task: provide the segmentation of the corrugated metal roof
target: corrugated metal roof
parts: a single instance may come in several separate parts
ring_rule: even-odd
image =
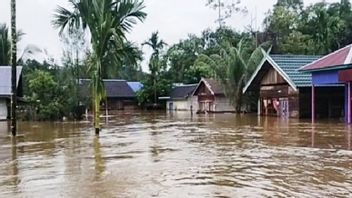
[[[139,91],[143,88],[143,84],[140,82],[127,82],[128,84],[132,89],[135,93]]]
[[[170,98],[173,99],[185,99],[190,96],[192,95],[198,84],[191,84],[189,85],[183,85],[175,86],[172,90],[170,94]]]
[[[203,80],[215,95],[220,95],[225,93],[224,88],[220,81],[215,79],[212,79],[204,78],[201,80]]]
[[[334,67],[339,66],[350,64],[352,63],[352,45],[347,45],[347,46],[329,54],[325,56],[324,56],[317,60],[311,63],[305,65],[299,70],[306,71],[310,71],[328,69],[334,69]]]
[[[11,94],[11,66],[0,66],[0,95],[3,96],[10,96]],[[17,66],[17,87],[19,82],[19,81],[21,73],[22,73],[22,66]]]
[[[105,79],[103,80],[106,91],[107,97],[110,98],[135,98],[136,96],[135,92],[132,89],[128,84],[126,80],[119,80],[109,79]],[[81,90],[81,94],[87,96],[91,95],[90,94],[89,87],[90,80],[88,79],[82,79],[80,80]]]
[[[299,72],[298,69],[305,65],[306,65],[320,58],[322,56],[301,55],[270,55],[270,56],[275,62],[287,75],[297,87],[304,87],[311,86],[311,83],[312,79],[311,75],[312,74]]]

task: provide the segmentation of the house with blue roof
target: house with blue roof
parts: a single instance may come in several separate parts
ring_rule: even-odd
[[[310,73],[303,73],[298,70],[303,66],[318,60],[321,56],[301,55],[270,55],[264,52],[263,51],[264,57],[243,89],[243,93],[250,94],[258,96],[258,115],[269,116],[300,118],[308,118],[311,113],[311,93],[312,77]],[[317,91],[317,97],[321,98],[320,111],[321,117],[339,117],[343,108],[341,105],[340,98],[343,102],[343,88],[336,86],[326,86],[324,87],[319,87],[320,91]]]

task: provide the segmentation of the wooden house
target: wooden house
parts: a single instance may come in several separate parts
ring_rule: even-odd
[[[10,116],[10,109],[11,89],[11,66],[0,66],[0,120],[7,120]],[[17,70],[17,94],[18,98],[23,96],[22,85],[22,67],[18,65]]]
[[[298,69],[320,58],[319,56],[295,55],[269,55],[264,52],[264,57],[262,61],[259,65],[246,85],[243,91],[246,94],[253,92],[257,93],[259,95],[258,106],[258,114],[266,116],[271,116],[299,118],[305,118],[309,117],[311,113],[310,100],[310,93],[312,81],[310,73],[302,73],[298,71]],[[322,87],[318,95],[323,99],[321,106],[326,106],[327,110],[323,109],[320,116],[332,117],[341,115],[339,104],[331,95],[333,93],[336,98],[343,97],[340,92],[341,88],[334,86]],[[326,91],[331,92],[328,95]]]
[[[197,97],[193,96],[194,91],[197,86],[197,84],[190,84],[186,85],[182,84],[183,85],[178,85],[174,86],[171,92],[169,97],[161,98],[162,99],[166,99],[166,109],[170,111],[197,111]]]
[[[214,79],[208,79],[202,78],[196,88],[192,96],[196,96],[197,100],[198,112],[201,113],[218,113],[235,112],[235,110],[230,101],[228,97],[226,97],[224,88],[220,82]]]
[[[106,91],[106,100],[102,102],[102,108],[110,111],[123,110],[134,110],[139,108],[136,93],[140,89],[144,86],[138,82],[127,82],[126,80],[110,79],[104,79],[104,84]],[[90,80],[86,79],[80,80],[81,90],[81,97],[87,100],[92,95],[89,88]]]
[[[316,117],[320,118],[319,117],[321,106],[322,101],[318,94],[320,86],[339,86],[340,88],[339,94],[333,93],[327,89],[324,93],[333,97],[334,101],[339,103],[342,107],[340,110],[345,118],[347,123],[352,123],[352,107],[351,103],[352,97],[351,98],[352,68],[352,44],[345,47],[327,55],[313,62],[302,67],[300,71],[312,74],[311,99],[311,116],[313,123]]]

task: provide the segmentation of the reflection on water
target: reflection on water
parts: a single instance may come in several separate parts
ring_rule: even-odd
[[[91,129],[91,124],[87,122],[75,123],[20,123],[19,128],[21,132],[19,137],[11,139],[7,123],[0,122],[0,197],[178,197],[350,197],[352,192],[352,149],[352,128],[341,123],[332,122],[323,122],[312,125],[309,121],[289,120],[242,115],[193,115],[186,113],[163,114],[159,113],[149,114],[135,113],[133,114],[121,114],[106,121],[104,129],[100,137],[96,137]]]

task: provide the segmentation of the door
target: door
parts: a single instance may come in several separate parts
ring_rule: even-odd
[[[8,115],[8,111],[7,107],[6,100],[0,100],[0,120],[6,120]]]
[[[168,111],[173,111],[173,102],[170,102],[169,105],[168,109],[170,110]]]
[[[288,118],[289,116],[289,102],[287,98],[281,98],[280,101],[280,117],[284,118]]]

